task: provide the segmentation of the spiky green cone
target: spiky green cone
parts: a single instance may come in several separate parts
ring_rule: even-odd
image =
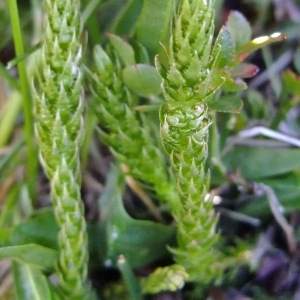
[[[213,249],[219,238],[215,229],[217,218],[213,210],[213,203],[207,196],[209,188],[209,173],[205,166],[208,152],[208,137],[211,121],[208,115],[206,101],[213,96],[216,90],[212,89],[210,85],[217,55],[211,57],[214,28],[214,12],[213,7],[214,1],[196,0],[183,0],[174,21],[168,54],[169,58],[169,67],[165,70],[156,59],[156,66],[163,80],[163,92],[166,102],[162,107],[160,112],[161,128],[161,136],[166,152],[170,155],[173,172],[177,180],[177,188],[180,203],[174,212],[174,216],[178,225],[178,249],[174,249],[176,263],[184,266],[189,276],[189,280],[206,283],[220,274],[220,253]]]
[[[108,49],[107,54],[99,45],[94,50],[95,69],[93,73],[89,72],[93,92],[95,97],[94,108],[101,125],[105,127],[106,132],[100,131],[101,138],[111,149],[114,154],[119,161],[127,165],[130,169],[130,174],[135,178],[141,181],[150,188],[159,199],[170,203],[174,203],[176,196],[174,186],[169,177],[167,172],[165,159],[160,150],[157,146],[148,120],[140,113],[134,110],[134,107],[137,103],[137,97],[130,92],[125,85],[122,79],[122,66],[118,58],[112,49]]]
[[[79,1],[75,0],[44,0],[46,20],[44,43],[42,47],[41,60],[41,71],[38,77],[41,94],[34,91],[36,124],[35,126],[37,139],[40,150],[40,160],[45,172],[51,181],[51,197],[57,222],[60,229],[58,239],[60,250],[57,265],[57,273],[61,290],[63,294],[63,299],[90,299],[86,283],[88,258],[86,224],[84,216],[84,210],[80,192],[81,178],[79,156],[80,148],[83,142],[84,134],[83,106],[82,75],[79,67],[79,63],[82,53],[82,48],[79,42],[82,29],[80,18]]]

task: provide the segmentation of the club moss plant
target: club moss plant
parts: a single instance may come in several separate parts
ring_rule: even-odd
[[[212,123],[206,102],[215,94],[218,88],[212,88],[211,83],[215,65],[220,50],[216,46],[214,55],[212,55],[212,47],[214,31],[214,1],[192,0],[183,0],[174,21],[168,51],[168,67],[162,67],[157,57],[156,65],[163,81],[163,94],[166,101],[162,106],[160,111],[161,129],[161,136],[165,151],[169,154],[173,172],[176,179],[179,202],[173,213],[177,226],[178,249],[172,249],[177,263],[185,268],[189,280],[205,283],[220,275],[220,253],[214,248],[219,239],[215,229],[217,218],[213,210],[212,199],[208,196],[209,186],[209,172],[206,167],[206,163],[208,152],[208,143],[209,127]]]
[[[80,193],[81,179],[79,153],[84,136],[82,73],[79,67],[82,51],[82,47],[79,41],[82,30],[82,26],[80,18],[79,1],[75,0],[44,0],[46,19],[44,40],[41,53],[41,70],[38,77],[39,92],[34,91],[36,124],[35,129],[40,152],[40,160],[45,172],[50,179],[51,187],[51,197],[57,222],[60,228],[58,237],[59,247],[59,258],[57,262],[57,276],[63,299],[91,299],[86,283],[88,258],[86,224],[84,216],[84,209]]]
[[[100,45],[95,47],[94,51],[95,71],[88,71],[91,82],[91,86],[94,96],[93,106],[100,123],[104,127],[106,131],[99,129],[102,140],[110,147],[112,151],[119,161],[125,164],[129,167],[129,174],[148,185],[149,187],[161,201],[174,203],[176,196],[174,186],[170,180],[167,170],[164,156],[153,137],[153,133],[151,123],[142,113],[135,111],[134,107],[137,105],[138,97],[129,91],[122,78],[122,71],[124,66],[111,45],[107,48],[107,54]]]

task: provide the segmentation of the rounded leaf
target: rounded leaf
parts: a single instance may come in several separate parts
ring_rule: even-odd
[[[128,86],[128,88],[140,96],[147,97],[151,95],[157,95],[161,93],[161,79],[158,73],[154,67],[148,65],[142,64],[137,64],[125,68],[122,74],[124,83]]]

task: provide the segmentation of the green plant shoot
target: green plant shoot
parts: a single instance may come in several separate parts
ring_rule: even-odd
[[[105,127],[106,131],[99,130],[102,140],[109,146],[116,157],[120,162],[126,164],[129,168],[129,174],[145,183],[161,200],[173,203],[176,197],[174,186],[169,178],[164,157],[155,141],[152,130],[151,121],[143,114],[134,110],[134,107],[137,103],[138,97],[129,91],[122,78],[122,71],[124,66],[111,44],[106,53],[100,46],[96,46],[94,51],[95,69],[94,73],[89,72],[92,86],[91,87],[95,98],[93,103],[95,111],[100,122]],[[124,42],[123,45],[130,46]]]
[[[212,88],[212,79],[214,75],[214,70],[221,48],[217,44],[214,53],[212,49],[214,30],[214,1],[192,0],[183,0],[174,21],[168,52],[168,68],[163,67],[156,59],[156,66],[163,80],[163,94],[166,100],[160,109],[161,131],[161,136],[165,150],[170,156],[173,173],[177,181],[177,189],[179,197],[179,204],[173,213],[178,227],[178,249],[172,249],[176,262],[184,267],[189,276],[188,280],[206,283],[219,276],[221,270],[220,266],[221,254],[214,248],[219,240],[219,236],[215,230],[217,218],[213,210],[212,199],[208,196],[209,184],[209,173],[205,166],[208,153],[208,141],[209,127],[212,122],[208,114],[207,102],[212,99],[219,87]]]
[[[60,228],[58,239],[60,250],[59,259],[57,263],[57,274],[60,288],[64,299],[89,299],[89,293],[85,285],[87,274],[87,263],[88,259],[86,226],[80,192],[81,178],[79,158],[79,153],[84,137],[83,103],[82,74],[79,66],[82,53],[82,47],[79,41],[82,30],[82,26],[80,18],[79,1],[75,0],[65,0],[61,1],[51,0],[44,1],[46,15],[45,34],[41,56],[41,69],[38,79],[41,93],[34,92],[36,124],[36,134],[40,151],[40,159],[45,172],[51,181],[51,197],[57,222]]]

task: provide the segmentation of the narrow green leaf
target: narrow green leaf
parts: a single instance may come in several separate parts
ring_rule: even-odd
[[[236,52],[239,52],[242,46],[247,43],[251,40],[252,31],[249,23],[246,19],[240,12],[236,11],[232,11],[229,15],[228,19],[226,23],[226,26],[232,37],[235,43],[236,47]]]
[[[127,4],[123,9],[116,20],[113,26],[112,27],[111,31],[118,35],[123,35],[131,36],[133,33],[135,29],[137,21],[142,9],[143,5],[143,1],[139,0],[132,0],[127,3]]]
[[[11,137],[15,128],[15,123],[22,109],[22,104],[23,98],[21,93],[16,90],[12,90],[9,97],[8,101],[7,101],[5,106],[1,108],[0,129],[1,134],[0,135],[0,147],[4,146],[8,144]]]
[[[38,43],[30,48],[23,54],[19,56],[8,62],[6,69],[10,70],[10,69],[14,67],[19,63],[24,60],[33,53],[39,49],[40,49],[41,45],[41,43]]]
[[[2,78],[6,80],[9,85],[11,89],[14,89],[20,92],[20,85],[18,81],[16,79],[5,67],[1,61],[0,64],[0,75]]]
[[[226,95],[222,97],[221,97],[218,99],[214,99],[211,101],[210,101],[207,103],[209,108],[216,111],[230,113],[239,113],[243,105],[243,103],[237,96],[233,95]]]
[[[239,56],[240,60],[244,60],[249,54],[263,47],[272,43],[281,41],[286,40],[288,36],[287,35],[276,32],[269,36],[263,36],[256,38],[242,46],[239,52]]]
[[[9,152],[5,155],[0,157],[0,172],[2,172],[6,167],[15,157],[18,153],[21,148],[25,143],[25,142],[24,138],[21,138],[11,147],[11,151]]]
[[[0,258],[9,258],[25,264],[29,264],[40,268],[44,270],[50,271],[54,269],[54,266],[57,259],[57,251],[39,245],[33,244],[27,244],[25,245],[12,246],[4,247],[0,248]]]
[[[6,200],[3,205],[1,210],[0,219],[0,228],[12,228],[16,223],[17,218],[18,220],[18,215],[21,219],[18,202],[19,200],[19,195],[22,185],[23,184],[19,183],[13,186],[6,196]]]
[[[135,57],[133,48],[126,42],[124,40],[117,36],[112,34],[109,34],[107,35],[109,39],[111,44],[118,55],[119,58],[121,59],[125,66],[130,66],[135,64]]]
[[[234,172],[238,171],[247,179],[257,179],[265,177],[273,176],[282,174],[287,173],[295,169],[300,167],[300,149],[271,149],[263,147],[235,147],[235,148],[226,153],[223,158],[223,162],[230,171]]]
[[[138,21],[136,33],[137,38],[149,51],[153,55],[157,54],[159,47],[159,42],[164,43],[169,29],[170,19],[174,9],[175,5],[175,0],[167,0],[163,1],[159,0],[144,0],[144,5],[140,17]]]
[[[133,40],[132,39],[131,44],[134,50],[136,61],[137,63],[146,64],[150,65],[151,64],[150,60],[149,55],[146,48],[137,40]]]
[[[136,278],[131,266],[129,264],[126,259],[123,255],[120,255],[118,259],[117,265],[123,277],[124,281],[129,293],[130,297],[131,300],[143,300],[142,293],[139,283]]]
[[[12,266],[14,282],[14,287],[15,295],[17,300],[52,300],[49,284],[44,274],[38,268],[28,264],[16,262],[13,262]]]
[[[131,66],[127,67],[124,69],[122,74],[124,82],[128,87],[130,89],[134,92],[140,96],[147,97],[151,95],[157,95],[161,93],[161,79],[158,73],[154,67],[148,65],[142,64],[138,64]]]

